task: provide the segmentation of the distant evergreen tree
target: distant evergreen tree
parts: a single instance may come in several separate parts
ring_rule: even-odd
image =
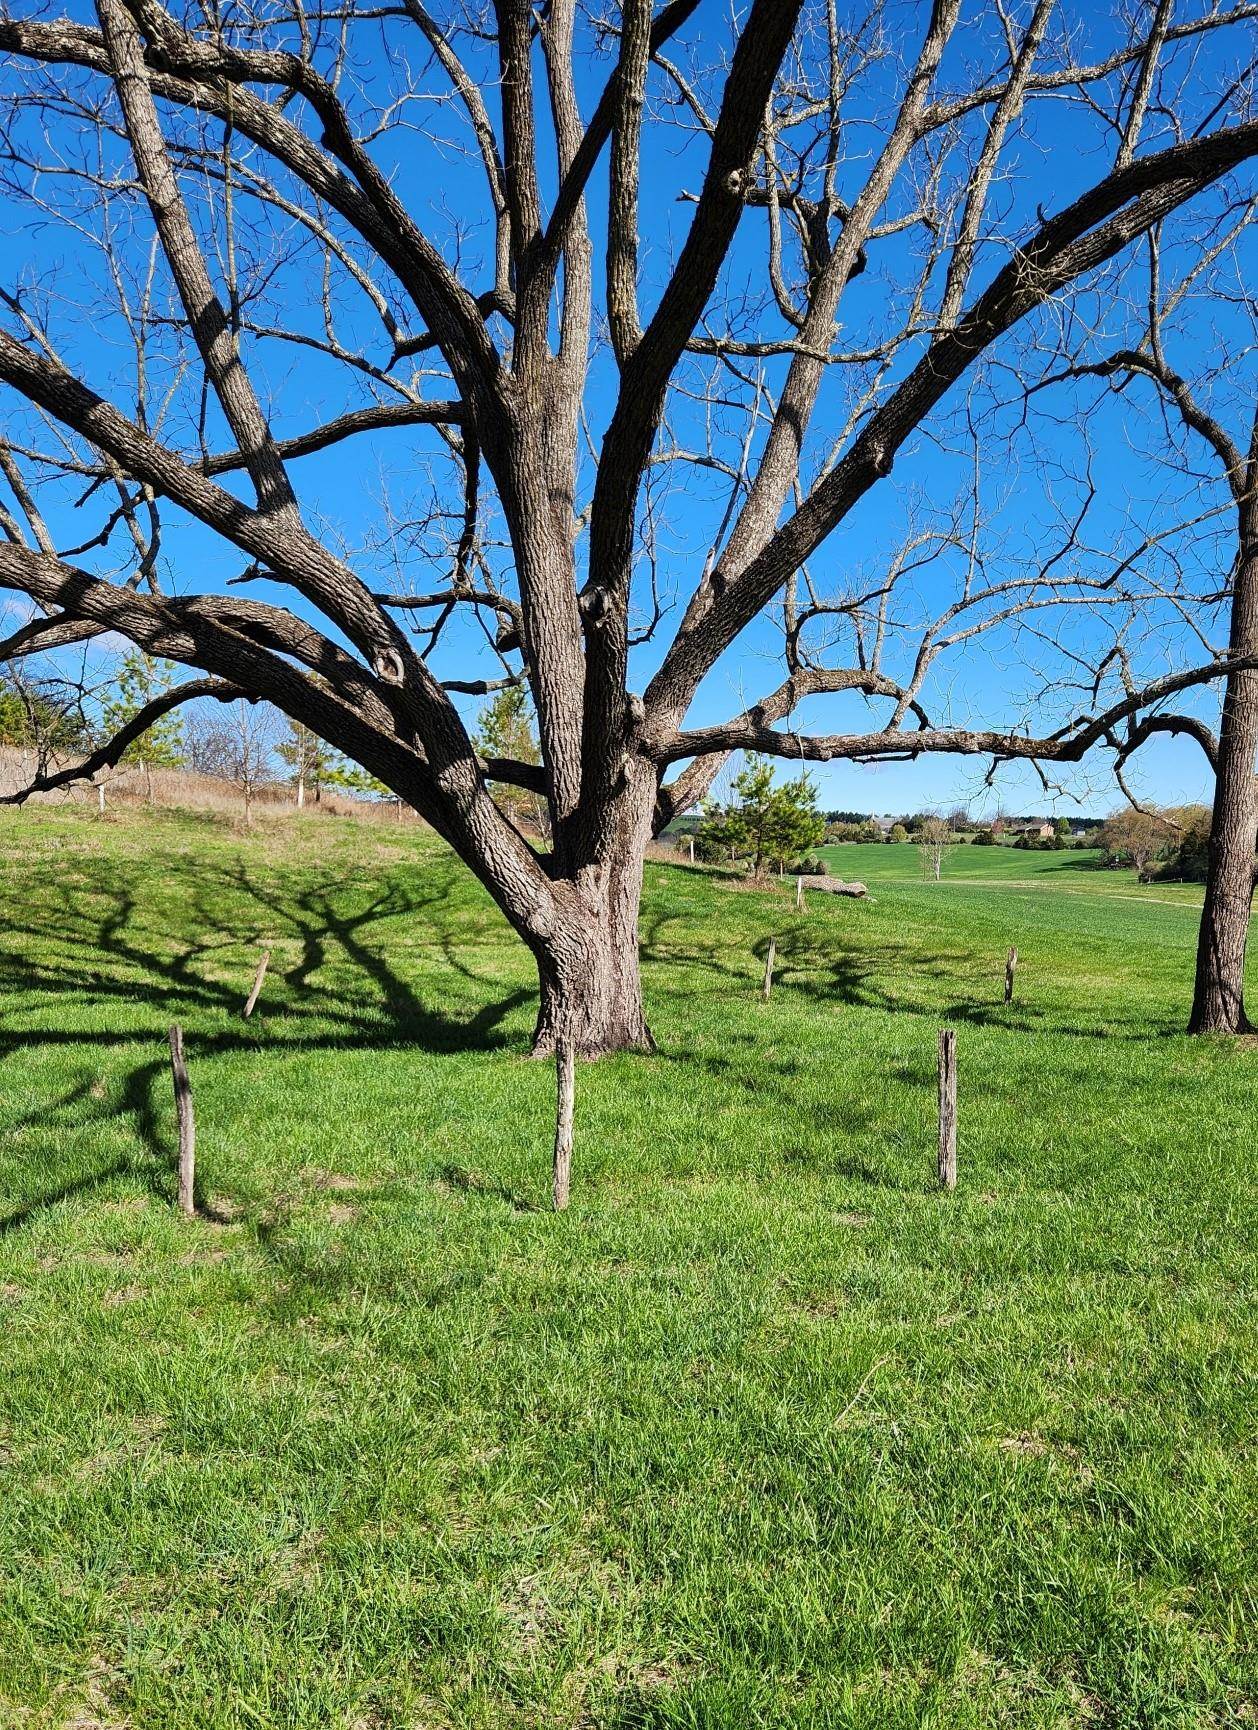
[[[88,745],[87,730],[81,713],[51,685],[30,683],[0,671],[0,744],[53,756],[85,749]]]
[[[826,822],[816,806],[816,787],[805,777],[775,785],[772,762],[752,754],[732,784],[733,797],[727,806],[706,805],[700,833],[707,844],[751,860],[754,875],[760,878],[769,862],[781,866],[806,854],[824,839]]]
[[[397,796],[388,787],[368,771],[344,758],[339,756],[329,763],[324,774],[324,784],[355,794],[391,800]]]
[[[495,693],[480,711],[476,736],[477,750],[483,758],[502,758],[529,764],[541,763],[529,696],[524,685],[511,685]],[[525,818],[544,835],[547,829],[547,809],[544,801],[534,792],[506,783],[491,783],[495,802],[517,822]]]
[[[127,653],[119,664],[112,695],[102,704],[101,722],[107,738],[135,719],[152,700],[170,690],[175,682],[175,670],[169,662],[153,658],[138,649]],[[141,764],[145,772],[146,792],[152,798],[152,768],[175,768],[183,762],[184,744],[183,719],[176,709],[158,718],[142,735],[128,746],[120,761]]]

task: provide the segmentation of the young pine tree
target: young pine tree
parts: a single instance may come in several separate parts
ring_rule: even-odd
[[[476,742],[478,752],[485,759],[500,758],[538,765],[540,757],[529,696],[524,685],[511,685],[495,693],[480,711]],[[548,832],[545,802],[533,791],[501,783],[492,783],[493,795],[498,806],[518,825],[523,821],[544,835]]]
[[[300,810],[305,804],[307,789],[312,789],[315,802],[319,802],[323,785],[332,781],[342,760],[337,753],[308,728],[299,722],[285,718],[285,735],[276,747],[276,754],[288,769],[295,791],[296,804]]]
[[[148,703],[170,689],[174,682],[174,669],[169,662],[156,659],[138,650],[131,650],[120,661],[111,694],[102,704],[101,719],[105,735],[110,735],[135,718]],[[152,769],[178,767],[183,760],[184,740],[182,718],[176,709],[162,716],[125,750],[122,761],[140,764],[144,769],[147,799],[152,800]]]
[[[743,771],[732,781],[732,800],[725,807],[707,806],[699,833],[712,843],[729,850],[732,856],[750,857],[754,876],[761,878],[770,862],[782,866],[808,852],[825,838],[825,821],[818,809],[815,785],[805,776],[775,785],[773,763],[750,753]]]

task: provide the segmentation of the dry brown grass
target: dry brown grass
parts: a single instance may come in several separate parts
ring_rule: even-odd
[[[111,773],[106,782],[106,811],[115,811],[138,808],[179,809],[213,812],[244,821],[244,800],[239,790],[226,781],[184,769],[152,769],[151,780],[140,765],[127,765]],[[254,820],[281,818],[316,819],[323,816],[348,816],[372,823],[420,822],[413,810],[391,803],[359,798],[325,788],[317,802],[308,791],[305,807],[298,811],[293,789],[285,784],[257,788],[252,799]],[[0,797],[18,792],[32,780],[36,766],[34,754],[0,744]],[[32,795],[30,804],[95,806],[99,800],[96,785],[84,782],[49,793]]]

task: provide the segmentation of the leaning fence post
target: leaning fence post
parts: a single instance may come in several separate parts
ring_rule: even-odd
[[[955,1190],[957,1178],[957,1074],[955,1029],[943,1028],[939,1035],[939,1120],[938,1179],[940,1187],[946,1190]]]
[[[770,1001],[772,988],[776,951],[776,938],[770,936],[766,958],[763,986],[763,998],[766,1003]]]
[[[261,954],[253,985],[243,1010],[244,1019],[250,1017],[257,1003],[265,978],[271,953],[269,949],[264,949]]]
[[[573,1049],[570,1042],[564,1040],[556,1045],[557,1092],[557,1111],[553,1174],[553,1205],[556,1212],[568,1207],[573,1141],[575,1090],[575,1070]]]
[[[1004,1002],[1008,1004],[1012,1002],[1014,993],[1014,978],[1018,962],[1018,952],[1016,947],[1011,947],[1008,952],[1005,973]]]
[[[184,1215],[192,1216],[195,1211],[195,1120],[191,1090],[184,1055],[182,1029],[176,1024],[169,1029],[172,1074],[179,1133],[178,1204]]]

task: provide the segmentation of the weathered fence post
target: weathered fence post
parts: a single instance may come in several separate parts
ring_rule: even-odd
[[[770,1001],[772,988],[776,951],[776,937],[770,937],[766,957],[763,987],[763,996],[766,1003]]]
[[[104,816],[106,808],[106,790],[104,780],[97,782],[98,813]]]
[[[943,1028],[939,1035],[939,1120],[938,1179],[940,1187],[946,1190],[955,1190],[957,1178],[957,1074],[955,1029]]]
[[[192,1096],[184,1055],[182,1029],[176,1024],[171,1026],[169,1036],[173,1084],[178,1123],[179,1147],[178,1180],[178,1206],[185,1215],[192,1216],[195,1211],[195,1120]]]
[[[271,953],[269,949],[263,949],[257,969],[253,985],[243,1010],[244,1019],[250,1017],[257,1003],[265,978]]]
[[[1014,979],[1018,961],[1018,952],[1016,947],[1011,947],[1008,952],[1005,973],[1004,1002],[1008,1004],[1012,1002],[1014,993]]]
[[[797,912],[802,910],[803,904],[804,886],[802,876],[797,877],[795,907]]]
[[[689,861],[693,866],[695,862],[695,844],[693,834],[689,838]]]
[[[575,1090],[575,1070],[573,1049],[570,1042],[564,1041],[556,1044],[557,1093],[557,1110],[553,1173],[553,1205],[556,1212],[568,1207],[573,1141]]]

